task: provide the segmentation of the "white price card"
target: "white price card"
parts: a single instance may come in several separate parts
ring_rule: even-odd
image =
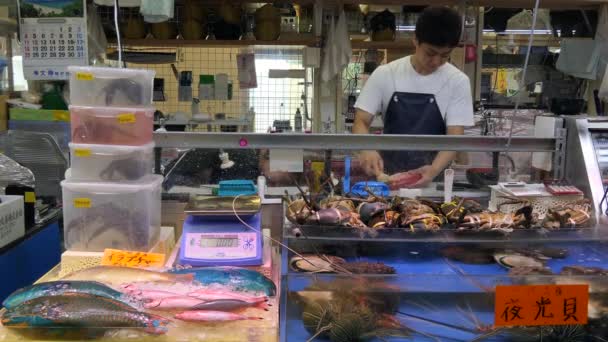
[[[303,172],[303,161],[304,155],[303,150],[294,149],[290,150],[280,149],[270,149],[269,159],[270,161],[270,172]]]
[[[20,36],[22,44],[24,78],[30,80],[57,80],[68,79],[67,67],[71,65],[88,65],[85,0],[19,0]]]

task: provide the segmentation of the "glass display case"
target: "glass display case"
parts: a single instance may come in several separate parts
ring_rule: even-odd
[[[256,134],[197,134],[168,132],[154,135],[157,146],[187,149],[207,154],[207,159],[193,159],[191,168],[199,177],[185,181],[184,175],[193,175],[175,166],[166,166],[166,190],[170,195],[190,193],[192,188],[212,193],[215,182],[229,178],[268,176],[262,202],[282,198],[281,306],[280,341],[352,341],[356,340],[421,341],[473,340],[510,341],[567,340],[582,341],[605,337],[605,278],[608,274],[606,230],[590,182],[572,178],[568,172],[560,181],[576,185],[583,193],[569,198],[547,194],[542,183],[536,184],[537,192],[522,194],[514,190],[507,196],[498,181],[504,179],[504,169],[477,163],[453,165],[453,170],[465,170],[455,175],[452,198],[446,202],[444,189],[450,185],[437,178],[426,187],[418,190],[395,187],[382,194],[376,190],[385,190],[362,172],[356,154],[362,150],[419,150],[530,155],[534,152],[546,152],[556,156],[566,156],[566,169],[574,155],[571,151],[585,146],[569,146],[558,138],[454,136],[436,136]],[[560,285],[579,284],[588,286],[589,301],[578,306],[577,319],[588,324],[555,325],[540,327],[496,327],[495,289],[499,285]],[[233,155],[241,171],[230,176],[221,169],[220,151]],[[493,182],[473,185],[466,170],[482,169],[493,176]],[[300,167],[292,169],[287,165],[283,171],[272,169],[273,156],[282,156]],[[545,314],[564,315],[564,304],[555,300]],[[363,182],[363,196],[354,192],[356,182]],[[538,308],[533,300],[526,305]],[[290,151],[285,154],[272,153],[281,150]],[[530,172],[529,168],[513,168]],[[516,311],[506,311],[512,317]]]

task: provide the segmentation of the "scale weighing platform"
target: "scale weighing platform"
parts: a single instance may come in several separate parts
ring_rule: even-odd
[[[239,218],[257,231],[255,231],[243,224],[235,215],[232,207],[235,197],[229,196],[221,197],[200,195],[194,197],[189,203],[185,210],[187,217],[184,222],[182,237],[178,262],[183,265],[202,266],[258,266],[263,264],[263,239],[261,227],[261,215],[260,210],[261,202],[259,196],[241,196],[236,199],[235,208]]]

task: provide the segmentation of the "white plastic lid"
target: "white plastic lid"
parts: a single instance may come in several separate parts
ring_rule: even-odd
[[[62,187],[75,192],[102,192],[106,191],[110,193],[130,193],[145,190],[149,191],[154,189],[160,187],[164,179],[163,175],[149,174],[136,181],[104,182],[83,182],[66,179],[60,183]]]
[[[92,154],[106,154],[116,156],[123,154],[128,154],[136,152],[145,152],[153,149],[155,145],[153,141],[149,143],[144,145],[139,146],[117,145],[93,144],[89,144],[69,143],[70,150],[82,149],[86,149],[90,150]]]
[[[103,79],[114,78],[129,78],[136,77],[134,78],[143,77],[153,79],[156,73],[154,70],[142,69],[132,69],[122,68],[102,67],[77,66],[69,66],[68,71],[73,75],[76,73],[89,73],[94,75],[95,77]]]
[[[75,112],[79,114],[88,115],[93,115],[107,117],[115,117],[121,114],[134,113],[139,113],[144,112],[145,114],[149,114],[153,115],[155,111],[155,107],[99,107],[70,105],[69,109],[71,113]]]

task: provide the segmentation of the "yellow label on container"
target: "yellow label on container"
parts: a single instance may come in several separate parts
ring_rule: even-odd
[[[27,203],[35,203],[36,201],[36,197],[34,192],[25,192],[24,197],[24,202]]]
[[[136,118],[134,113],[122,113],[118,115],[117,118],[118,123],[123,124],[134,123],[136,122]]]
[[[87,157],[91,156],[91,150],[87,148],[76,148],[74,151],[74,155],[77,157]]]
[[[76,73],[76,79],[80,81],[91,81],[95,78],[94,77],[92,73],[91,73],[80,72]]]
[[[60,121],[69,122],[70,120],[69,112],[67,111],[55,111],[54,110],[53,115],[55,121]]]
[[[111,249],[105,249],[103,259],[102,257],[101,265],[110,266],[135,267],[160,267],[164,266],[165,260],[165,254],[140,252]]]
[[[91,206],[91,199],[89,198],[75,198],[74,201],[74,207],[77,208],[90,208]]]

